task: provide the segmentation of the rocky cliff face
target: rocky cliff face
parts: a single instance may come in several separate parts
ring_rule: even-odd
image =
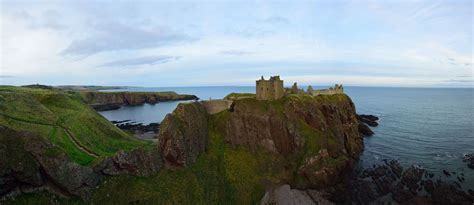
[[[159,133],[160,139],[160,150],[165,166],[169,167],[178,166],[185,166],[195,162],[198,155],[205,150],[208,140],[208,133],[207,112],[203,105],[197,102],[192,103],[185,103],[179,104],[177,108],[172,113],[167,115],[161,124],[161,128]]]
[[[29,189],[44,188],[56,191],[61,194],[68,196],[77,196],[83,199],[87,199],[91,197],[92,191],[100,181],[101,176],[93,172],[91,168],[79,165],[69,160],[66,155],[58,148],[39,136],[29,133],[16,131],[0,126],[0,157],[0,187],[0,197],[15,190],[24,191]]]
[[[198,98],[194,95],[186,95],[178,94],[174,92],[82,92],[83,97],[86,103],[93,107],[95,109],[100,111],[107,110],[117,109],[121,106],[126,105],[138,105],[146,103],[154,104],[155,103],[164,101],[185,100],[192,100]]]
[[[251,152],[262,150],[285,159],[287,172],[292,172],[294,176],[290,180],[292,186],[300,188],[320,188],[335,184],[347,173],[351,171],[354,165],[363,149],[363,140],[358,131],[358,123],[354,105],[348,96],[342,95],[323,96],[295,95],[272,101],[259,101],[253,98],[247,98],[234,101],[233,110],[227,110],[217,114],[221,116],[217,122],[223,127],[223,134],[225,143],[233,148],[244,147]],[[193,162],[198,154],[204,151],[208,141],[207,126],[212,127],[217,126],[213,124],[208,125],[206,120],[208,116],[201,106],[197,104],[183,104],[178,107],[175,112],[165,118],[160,130],[162,156],[166,164],[183,166]]]
[[[230,113],[226,127],[226,142],[232,145],[243,145],[253,150],[263,148],[282,156],[289,160],[297,160],[296,169],[297,178],[294,185],[301,188],[317,188],[336,183],[340,175],[351,170],[363,149],[363,142],[358,132],[358,124],[354,105],[347,95],[319,96],[313,97],[305,95],[298,95],[271,102],[249,99],[237,100],[234,104],[234,112]]]

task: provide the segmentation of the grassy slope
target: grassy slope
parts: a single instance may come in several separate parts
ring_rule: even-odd
[[[82,102],[79,96],[74,93],[69,93],[58,90],[52,90],[28,88],[8,86],[0,86],[0,125],[8,127],[17,130],[23,130],[37,133],[54,143],[64,150],[71,159],[83,165],[87,165],[94,161],[95,157],[78,148],[71,140],[66,133],[64,129],[68,130],[72,136],[76,139],[79,144],[99,156],[108,156],[112,155],[119,150],[128,150],[134,147],[146,145],[151,143],[134,139],[116,127]]]

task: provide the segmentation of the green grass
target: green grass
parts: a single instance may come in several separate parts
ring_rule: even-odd
[[[229,100],[235,100],[245,98],[255,98],[256,96],[255,94],[251,93],[231,93],[224,97],[224,99]]]
[[[80,164],[87,165],[93,162],[95,158],[77,147],[69,138],[64,131],[63,128],[67,129],[75,140],[82,146],[91,152],[99,156],[110,156],[120,150],[129,150],[138,146],[152,146],[151,142],[140,140],[135,138],[119,129],[84,103],[79,94],[74,92],[66,92],[55,89],[43,89],[8,86],[0,86],[0,124],[18,131],[27,131],[36,133],[60,147],[71,159]]]

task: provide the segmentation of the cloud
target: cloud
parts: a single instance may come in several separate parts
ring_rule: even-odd
[[[115,67],[130,66],[145,65],[149,65],[160,64],[178,60],[182,57],[178,56],[173,56],[160,55],[156,56],[148,56],[136,58],[120,60],[105,63],[98,66],[99,67]]]
[[[123,50],[133,50],[155,48],[176,43],[192,41],[196,39],[185,34],[173,32],[173,31],[163,28],[156,27],[152,28],[142,28],[116,23],[105,24],[97,25],[95,28],[97,32],[96,34],[83,39],[73,41],[66,49],[60,53],[64,55],[87,56],[93,55],[101,52]]]
[[[0,75],[0,78],[13,78],[16,76],[8,75]]]
[[[222,50],[224,51],[220,51],[219,54],[226,55],[230,55],[239,56],[252,54],[252,52],[250,52],[239,50]]]
[[[34,29],[43,29],[62,30],[67,28],[66,26],[59,22],[61,21],[62,15],[58,12],[55,10],[47,10],[38,15],[31,15],[29,12],[22,10],[12,13],[12,16],[17,17],[15,18],[20,19],[26,21],[29,28]]]
[[[289,22],[290,21],[286,18],[278,16],[272,16],[274,17],[270,17],[263,20],[263,22],[273,24],[288,24]]]

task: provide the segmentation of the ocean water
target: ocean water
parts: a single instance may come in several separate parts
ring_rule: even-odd
[[[455,177],[445,178],[442,173],[443,170],[453,171],[464,174],[466,181],[461,184],[465,189],[474,189],[474,170],[468,168],[462,160],[463,155],[467,153],[474,153],[474,89],[415,88],[386,88],[364,87],[345,87],[345,93],[349,95],[355,103],[357,112],[361,114],[372,114],[380,117],[379,126],[371,129],[376,133],[371,137],[364,138],[365,149],[361,157],[360,165],[364,168],[380,163],[382,159],[399,159],[403,166],[418,165],[434,173],[438,177],[455,181]],[[110,120],[130,120],[147,124],[153,122],[161,122],[165,115],[173,110],[179,102],[164,102],[153,105],[129,106],[123,107],[118,110],[99,112]],[[167,88],[130,88],[126,91],[173,91],[184,94],[194,94],[203,99],[219,99],[232,92],[244,92],[255,93],[255,87],[189,87]],[[112,92],[118,90],[108,90]]]

